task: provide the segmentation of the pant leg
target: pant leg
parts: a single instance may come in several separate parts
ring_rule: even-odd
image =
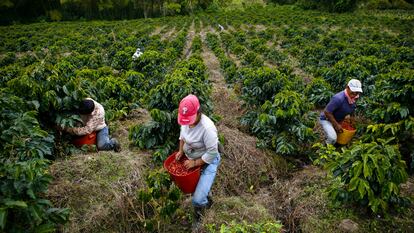
[[[328,144],[332,144],[332,145],[336,143],[337,139],[337,134],[331,122],[327,120],[323,120],[319,119],[319,121],[325,133],[326,137],[326,143]]]
[[[218,155],[211,164],[205,165],[205,166],[201,173],[200,178],[195,191],[193,194],[192,201],[193,205],[197,207],[203,207],[207,205],[208,204],[208,200],[207,198],[210,191],[216,175],[217,169],[219,165],[221,160],[220,155]]]
[[[113,141],[109,138],[109,129],[110,128],[106,127],[101,130],[97,132],[97,146],[98,150],[113,150],[114,146],[114,145]]]

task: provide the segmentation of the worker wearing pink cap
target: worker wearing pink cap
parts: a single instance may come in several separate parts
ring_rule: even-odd
[[[180,101],[178,112],[178,122],[181,126],[179,141],[179,151],[176,155],[176,160],[180,159],[184,154],[188,159],[184,164],[187,169],[198,166],[202,166],[200,178],[195,191],[192,195],[192,201],[194,208],[196,222],[193,223],[193,227],[198,227],[204,209],[210,207],[212,203],[209,193],[215,178],[218,167],[220,163],[220,155],[218,149],[218,137],[217,130],[212,120],[201,112],[200,104],[198,98],[194,95],[188,95]]]

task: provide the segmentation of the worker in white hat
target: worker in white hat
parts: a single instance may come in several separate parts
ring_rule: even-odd
[[[362,85],[360,81],[356,79],[351,79],[344,90],[334,95],[322,113],[321,113],[319,121],[325,133],[326,137],[326,144],[335,144],[337,139],[337,134],[343,132],[342,128],[341,123],[346,117],[354,112],[356,107],[356,101],[359,97],[362,92]],[[353,116],[351,116],[351,121],[353,121]]]

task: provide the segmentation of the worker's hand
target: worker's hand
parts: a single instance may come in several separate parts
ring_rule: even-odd
[[[342,133],[343,131],[342,126],[341,125],[337,123],[338,124],[334,124],[334,128],[337,133]]]
[[[188,169],[190,169],[194,167],[196,167],[196,161],[194,160],[188,159],[190,160],[187,160],[184,162],[184,166]]]
[[[183,155],[184,153],[182,151],[178,151],[175,156],[176,161],[179,161]]]

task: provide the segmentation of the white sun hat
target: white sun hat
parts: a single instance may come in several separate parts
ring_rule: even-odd
[[[358,92],[362,93],[363,92],[362,89],[362,85],[360,81],[356,79],[352,79],[348,82],[348,86],[352,92]]]

